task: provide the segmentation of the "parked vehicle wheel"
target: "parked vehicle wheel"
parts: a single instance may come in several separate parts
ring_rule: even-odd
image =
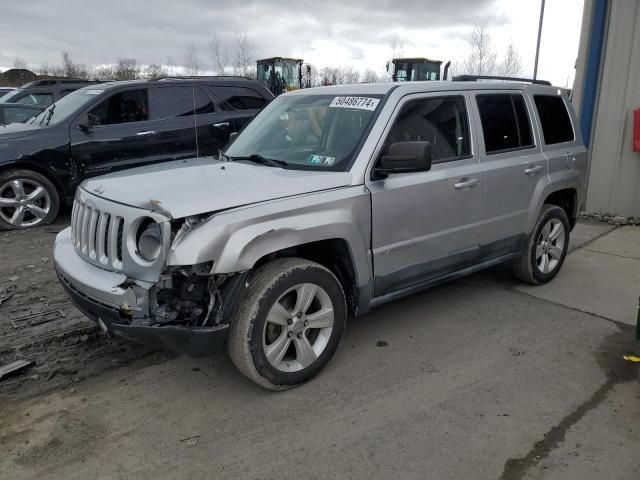
[[[514,270],[517,277],[526,282],[534,284],[543,284],[549,282],[559,271],[565,259],[569,243],[570,225],[566,212],[561,208],[555,205],[544,204],[535,226],[527,241],[526,246],[520,258],[514,262]]]
[[[300,384],[317,374],[333,356],[342,337],[346,321],[346,303],[342,286],[332,272],[319,264],[298,258],[275,260],[258,269],[249,281],[248,294],[241,302],[232,321],[228,349],[232,361],[243,374],[263,387],[272,390],[283,390]]]
[[[27,170],[11,170],[0,174],[0,229],[6,230],[11,229],[21,229],[50,224],[57,216],[60,205],[59,195],[54,185],[45,177],[39,173]]]

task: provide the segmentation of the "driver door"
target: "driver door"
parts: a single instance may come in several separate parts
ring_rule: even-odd
[[[368,183],[372,200],[372,245],[375,280],[374,295],[378,296],[445,277],[449,274],[470,268],[478,254],[485,182],[485,173],[473,152],[476,148],[471,135],[472,129],[468,113],[468,96],[463,93],[444,94],[420,94],[407,96],[398,105],[378,157],[382,155],[391,143],[402,141],[429,141],[432,146],[432,166],[430,171],[389,175],[385,178],[375,178]]]

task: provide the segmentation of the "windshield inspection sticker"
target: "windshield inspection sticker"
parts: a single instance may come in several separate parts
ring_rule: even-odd
[[[98,95],[102,93],[104,91],[102,90],[93,89],[89,90],[85,90],[84,93],[88,95]]]
[[[334,165],[335,161],[335,157],[331,157],[318,155],[310,155],[308,162],[309,164],[322,166],[329,167]]]
[[[335,97],[329,106],[331,108],[346,108],[366,110],[373,111],[377,106],[380,100],[376,98],[363,97],[345,96]]]

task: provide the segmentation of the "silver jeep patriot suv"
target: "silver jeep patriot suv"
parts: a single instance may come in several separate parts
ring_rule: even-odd
[[[150,345],[194,356],[211,355],[226,348],[238,370],[265,388],[282,389],[298,385],[319,372],[337,350],[348,316],[365,314],[371,307],[502,262],[510,262],[518,279],[536,284],[548,282],[559,272],[567,251],[569,235],[585,199],[588,157],[571,104],[562,90],[537,84],[459,81],[365,84],[300,90],[280,96],[268,106],[217,156],[153,165],[87,180],[77,190],[70,227],[57,236],[53,253],[59,279],[76,306],[107,331]]]

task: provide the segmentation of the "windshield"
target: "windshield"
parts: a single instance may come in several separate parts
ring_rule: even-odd
[[[349,169],[361,142],[371,123],[375,113],[380,107],[381,95],[368,95],[363,97],[327,95],[299,95],[286,97],[280,97],[273,101],[255,118],[226,150],[225,156],[240,159],[256,155],[266,158],[286,162],[287,168],[344,171]]]
[[[105,91],[101,89],[81,89],[70,93],[47,108],[27,123],[43,125],[52,125],[60,122],[64,120],[100,95]]]
[[[23,92],[23,91],[19,89],[15,89],[6,93],[8,92],[0,92],[0,97],[2,97],[2,102],[9,102],[10,99],[14,97]]]
[[[439,64],[430,62],[424,63],[416,63],[412,64],[412,69],[411,80],[416,81],[437,80],[439,76]]]

